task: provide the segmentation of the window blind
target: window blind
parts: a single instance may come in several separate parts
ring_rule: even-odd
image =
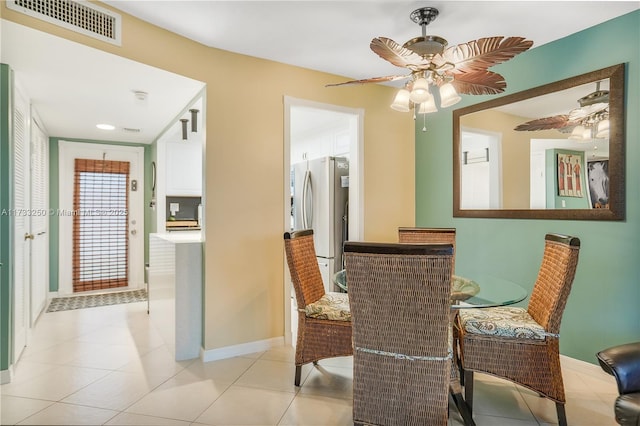
[[[75,159],[74,186],[73,237],[73,291],[77,292],[122,287],[128,286],[128,208],[129,162],[85,159]]]

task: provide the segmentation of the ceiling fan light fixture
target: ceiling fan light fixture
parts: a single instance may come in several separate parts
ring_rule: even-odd
[[[609,138],[609,131],[610,123],[608,119],[605,119],[597,123],[596,138]]]
[[[582,140],[586,129],[583,125],[577,125],[573,130],[568,139],[577,140]]]
[[[419,104],[418,113],[421,114],[425,114],[429,113],[436,112],[438,111],[435,103],[434,97],[430,94],[429,95],[429,99]]]
[[[420,76],[413,84],[412,89],[410,93],[410,100],[417,104],[427,101],[430,96],[429,88],[429,84],[426,78]]]
[[[440,87],[441,107],[444,108],[451,106],[459,102],[461,98],[451,83],[446,83]]]
[[[392,104],[391,103],[391,108],[397,111],[406,112],[410,111],[410,92],[406,89],[400,89],[396,95]]]
[[[457,91],[463,94],[474,95],[496,94],[505,91],[506,83],[501,75],[488,70],[489,67],[502,63],[527,50],[532,46],[533,42],[522,37],[506,37],[502,36],[486,37],[449,47],[446,38],[426,34],[426,28],[439,14],[438,8],[430,7],[423,7],[413,11],[410,15],[410,20],[421,26],[422,34],[409,40],[402,45],[387,37],[376,37],[370,41],[370,49],[381,58],[396,66],[410,70],[408,75],[393,75],[348,81],[336,84],[329,84],[325,86],[339,86],[351,84],[380,83],[407,79],[414,81],[408,85],[412,90],[408,91],[406,87],[398,92],[391,106],[394,110],[418,113],[419,105],[429,102],[429,85],[440,88],[441,107],[451,106],[462,100]]]

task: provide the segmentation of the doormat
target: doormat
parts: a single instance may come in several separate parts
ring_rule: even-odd
[[[79,309],[137,302],[147,301],[147,291],[144,289],[137,290],[88,295],[65,297],[53,298],[46,312],[54,312]]]

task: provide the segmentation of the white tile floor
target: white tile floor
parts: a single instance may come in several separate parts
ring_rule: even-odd
[[[35,328],[31,342],[17,366],[13,382],[1,387],[1,424],[68,425],[352,425],[352,358],[348,357],[321,361],[318,367],[306,366],[303,370],[303,387],[297,388],[293,385],[294,367],[294,351],[290,346],[241,357],[206,363],[196,360],[176,363],[147,316],[145,303],[129,304],[43,314]],[[555,404],[521,387],[477,373],[474,416],[477,426],[516,425],[520,426],[556,424]],[[570,360],[563,360],[565,384],[568,401],[566,409],[570,426],[614,425],[613,402],[617,394],[614,380],[597,367]],[[451,409],[449,425],[462,425],[459,414]]]

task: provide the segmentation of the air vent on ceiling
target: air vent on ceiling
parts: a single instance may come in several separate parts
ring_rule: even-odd
[[[95,5],[86,1],[58,0],[10,0],[5,4],[11,9],[25,14],[100,40],[109,42],[121,46],[121,15]]]

